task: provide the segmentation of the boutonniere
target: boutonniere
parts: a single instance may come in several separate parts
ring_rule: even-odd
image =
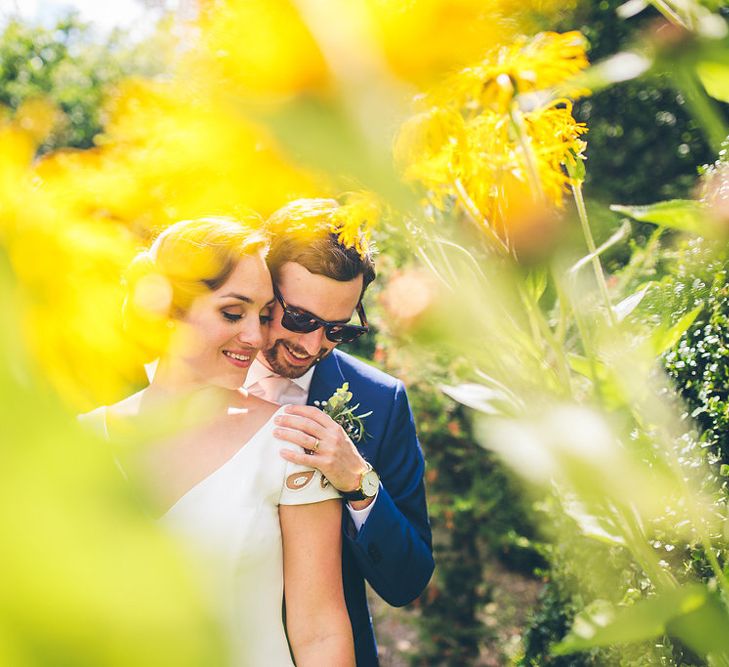
[[[350,405],[353,395],[349,390],[348,382],[346,382],[334,392],[330,398],[325,401],[314,401],[314,405],[318,407],[335,421],[342,426],[347,434],[353,442],[360,442],[368,435],[365,430],[364,424],[363,420],[372,414],[372,411],[360,414],[355,414],[355,411],[359,408],[360,404]]]

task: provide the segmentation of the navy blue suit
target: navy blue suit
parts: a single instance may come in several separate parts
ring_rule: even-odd
[[[358,667],[372,667],[378,665],[376,645],[365,594],[365,578],[382,598],[393,606],[404,606],[419,596],[429,581],[434,568],[431,533],[428,520],[423,480],[424,462],[416,434],[413,417],[402,382],[338,350],[317,364],[309,392],[308,403],[327,400],[346,380],[353,395],[353,403],[360,403],[358,413],[373,411],[364,421],[368,436],[356,444],[363,457],[370,463],[380,476],[381,484],[377,499],[366,521],[358,534],[347,511],[343,511],[343,581],[346,602],[353,629]]]

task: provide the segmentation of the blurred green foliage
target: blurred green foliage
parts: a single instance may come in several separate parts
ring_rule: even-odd
[[[428,488],[438,567],[428,592],[418,603],[422,645],[412,664],[478,665],[479,646],[494,640],[484,623],[482,609],[490,598],[483,570],[495,555],[517,570],[535,571],[547,582],[524,639],[524,653],[519,664],[532,666],[675,665],[703,664],[685,647],[665,637],[618,648],[605,648],[564,656],[552,656],[552,646],[566,635],[576,617],[595,601],[605,600],[620,606],[652,592],[651,581],[623,548],[596,544],[556,508],[531,509],[500,463],[491,455],[484,457],[473,451],[469,422],[432,385],[455,381],[443,370],[448,363],[432,364],[391,364],[391,371],[408,379],[409,391],[429,467]],[[684,98],[667,75],[656,75],[614,85],[576,103],[575,117],[589,125],[586,194],[589,198],[590,216],[600,242],[613,232],[620,220],[604,206],[613,203],[641,204],[692,196],[698,174],[697,165],[713,160],[713,153],[697,121],[689,113]],[[647,299],[637,318],[669,326],[702,302],[709,288],[694,275],[700,266],[706,272],[709,253],[696,262],[671,247],[672,235],[648,223],[634,223],[630,240],[616,247],[606,259],[617,292],[629,295],[650,281],[664,281]],[[572,17],[557,29],[581,29],[591,43],[590,57],[593,62],[644,42],[659,15],[650,9],[627,21],[616,14],[621,0],[581,3]],[[708,580],[712,572],[699,547],[656,541],[657,558],[668,558],[676,570]],[[379,334],[388,358],[404,356],[389,350],[408,348],[408,342]],[[552,545],[543,544],[544,534],[535,530],[555,522]],[[725,371],[714,366],[718,381],[711,388],[715,395]],[[702,460],[704,449],[695,443],[692,456]],[[715,404],[715,417],[720,421],[724,402]],[[702,331],[702,315],[690,332]],[[706,365],[724,353],[719,348]],[[672,322],[659,322],[669,314]],[[715,259],[715,267],[725,260]]]
[[[717,513],[724,514],[727,504],[727,482],[729,393],[727,379],[729,351],[729,286],[727,282],[727,251],[724,243],[689,236],[674,244],[658,231],[644,247],[632,246],[631,260],[616,277],[628,293],[641,285],[649,285],[646,297],[632,317],[646,326],[673,325],[687,313],[699,307],[700,313],[675,346],[663,355],[662,365],[674,385],[670,391],[680,397],[680,417],[686,429],[680,447],[679,463],[687,470],[702,470],[699,482],[703,492],[711,496]],[[563,638],[576,619],[596,601],[610,601],[618,606],[655,592],[650,580],[622,549],[592,545],[586,550],[584,537],[557,512],[550,512],[550,523],[557,524],[560,543],[549,548],[548,582],[525,638],[523,665],[577,666],[586,665],[702,665],[707,664],[678,641],[663,637],[656,641],[563,656],[552,656],[552,646]],[[671,568],[681,582],[702,581],[714,587],[716,574],[709,563],[704,546],[675,539],[658,531],[653,534],[651,547]],[[721,565],[729,564],[729,551],[723,537],[717,535],[711,549]],[[599,590],[600,581],[619,581],[620,585],[610,590]],[[675,402],[676,396],[666,394],[665,400]],[[596,562],[585,567],[586,557]],[[600,577],[590,576],[590,571],[600,572]]]
[[[687,417],[694,418],[701,431],[699,441],[712,463],[718,466],[729,463],[729,290],[726,257],[714,257],[706,266],[706,276],[691,276],[684,273],[678,275],[671,286],[676,293],[695,293],[695,300],[701,302],[703,309],[693,326],[682,338],[676,348],[666,355],[665,366],[687,404]],[[726,474],[720,468],[723,480]],[[722,483],[726,490],[726,480]]]
[[[6,106],[6,113],[17,110],[24,102],[40,98],[51,102],[62,112],[52,132],[39,147],[40,154],[62,147],[87,148],[94,146],[94,138],[101,132],[104,121],[104,105],[115,84],[128,75],[152,76],[162,71],[165,63],[161,33],[137,44],[131,42],[126,34],[117,29],[101,42],[94,36],[89,25],[81,21],[76,14],[71,13],[50,27],[33,26],[13,19],[4,25],[0,34],[0,105]]]
[[[458,667],[477,663],[484,645],[494,643],[494,631],[484,624],[484,608],[492,599],[492,588],[487,581],[489,569],[497,562],[528,577],[545,563],[535,542],[536,529],[529,499],[524,497],[518,484],[496,456],[479,446],[472,435],[470,412],[444,394],[440,387],[455,384],[463,369],[449,360],[449,355],[426,350],[415,343],[381,308],[382,291],[396,273],[408,268],[409,251],[405,252],[401,237],[391,236],[384,229],[377,240],[383,251],[378,262],[378,280],[368,291],[369,312],[376,329],[376,346],[369,356],[377,365],[405,382],[426,462],[425,480],[437,567],[426,592],[412,605],[419,638],[417,648],[409,657],[413,666],[442,665]],[[505,664],[508,658],[504,647],[495,646],[493,650]]]
[[[381,325],[376,348],[364,337],[355,350],[406,381],[428,464],[426,477],[438,567],[432,585],[416,605],[422,640],[413,664],[473,665],[492,632],[483,624],[483,608],[491,598],[484,571],[495,557],[521,572],[535,569],[548,583],[526,636],[522,665],[700,665],[685,648],[666,639],[618,649],[597,649],[568,656],[551,656],[552,645],[563,638],[576,618],[599,600],[622,605],[653,592],[651,582],[624,549],[590,541],[569,518],[547,504],[535,512],[496,457],[475,444],[466,410],[442,394],[439,385],[454,383],[468,373],[451,365],[449,358],[427,357],[398,332]],[[657,326],[668,313],[676,320],[700,303],[705,309],[675,349],[666,356],[666,367],[689,405],[685,418],[696,417],[702,430],[687,441],[687,462],[708,459],[718,480],[722,477],[729,447],[726,441],[727,403],[726,360],[728,317],[725,257],[709,260],[693,242],[674,252],[646,222],[615,255],[613,279],[623,295],[650,281],[660,281],[636,315]],[[586,193],[598,202],[636,204],[689,195],[695,182],[696,165],[713,159],[700,127],[687,113],[684,100],[663,76],[618,84],[578,103],[575,114],[589,125]],[[48,94],[64,112],[64,120],[41,148],[90,147],[103,122],[103,101],[113,83],[126,73],[156,69],[148,46],[127,48],[118,34],[102,47],[85,43],[85,28],[72,18],[49,30],[9,23],[0,39],[0,100],[12,109],[40,94]],[[109,596],[101,613],[92,600],[79,611],[91,620],[81,626],[97,643],[81,632],[63,651],[45,633],[45,625],[32,625],[48,601],[49,617],[65,602],[66,589],[55,598],[22,588],[29,582],[21,578],[13,594],[26,601],[27,643],[39,646],[37,662],[52,664],[43,656],[88,656],[87,664],[116,664],[109,656],[127,641],[142,654],[147,644],[133,633],[140,629],[115,607],[120,567],[135,583],[155,581],[158,603],[180,604],[178,594],[164,588],[168,572],[155,579],[159,556],[119,562],[133,533],[120,528],[102,503],[92,521],[81,510],[72,540],[56,540],[77,568],[67,578],[84,574],[83,585]],[[565,28],[580,27],[592,43],[593,62],[643,39],[657,13],[645,12],[627,22],[615,14],[620,1],[583,2]],[[78,432],[55,418],[34,425],[39,441],[50,438],[46,428],[64,443],[56,452],[28,449],[28,464],[22,470],[8,465],[3,470],[31,489],[44,487],[43,465],[52,453],[64,452]],[[712,576],[701,547],[657,541],[656,549],[683,575]],[[17,439],[37,409],[55,411],[9,384],[3,390],[19,398],[11,406],[19,418],[6,423],[8,442]],[[77,490],[78,507],[57,509],[54,521],[62,528],[90,499],[61,456],[55,483],[64,484],[66,472]],[[109,484],[114,506],[127,516],[129,499],[111,482],[108,473],[92,466],[89,485]],[[383,284],[410,254],[385,246],[379,284]],[[183,641],[168,655],[190,654],[174,664],[217,664],[198,660],[211,648],[205,643],[191,647]],[[550,547],[535,543],[536,525],[556,522],[559,539]],[[194,619],[183,623],[185,639],[202,638]],[[614,228],[618,216],[602,214],[603,237]],[[26,562],[26,575],[32,563],[45,564],[40,539],[31,545],[42,555]],[[160,655],[168,648],[166,633],[153,635]],[[92,531],[105,536],[103,546],[86,539]],[[94,452],[99,443],[80,440],[75,445]],[[145,664],[125,654],[126,664]],[[103,525],[115,527],[112,536],[102,530]],[[367,304],[376,301],[377,285]],[[46,506],[33,510],[41,517]]]
[[[12,276],[6,254],[0,250],[0,309],[4,324],[0,329],[0,395],[3,417],[0,421],[0,533],[4,542],[0,551],[0,664],[16,667],[72,665],[76,667],[113,667],[174,665],[196,667],[222,664],[225,660],[219,629],[194,579],[191,563],[140,506],[139,497],[118,471],[107,443],[83,429],[60,402],[26,354],[17,317],[24,295]]]
[[[585,187],[586,196],[610,204],[644,204],[666,199],[688,197],[696,183],[697,165],[713,161],[713,154],[697,121],[690,116],[684,97],[673,85],[669,76],[663,74],[615,84],[577,102],[575,106],[575,118],[588,124],[587,173]],[[626,20],[618,15],[617,10],[625,3],[621,0],[599,0],[580,3],[564,29],[580,29],[590,43],[589,56],[592,64],[626,49],[643,46],[660,19],[658,12],[650,9]]]
[[[493,641],[493,632],[483,624],[483,608],[491,599],[491,592],[486,580],[488,568],[499,559],[527,573],[538,559],[525,538],[534,532],[528,516],[528,504],[520,498],[517,488],[493,455],[481,450],[469,435],[470,429],[465,410],[443,395],[433,384],[439,380],[437,368],[419,366],[416,378],[411,370],[406,375],[409,380],[409,391],[419,430],[419,435],[428,463],[428,496],[430,516],[434,534],[436,573],[420,603],[419,630],[421,639],[414,665],[442,664],[455,666],[474,663],[484,643]]]

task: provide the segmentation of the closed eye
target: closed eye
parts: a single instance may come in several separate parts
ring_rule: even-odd
[[[225,319],[230,322],[235,322],[239,321],[242,317],[242,315],[238,314],[230,313],[223,311],[222,310],[222,314]]]

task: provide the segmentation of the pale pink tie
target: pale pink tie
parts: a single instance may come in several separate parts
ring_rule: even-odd
[[[280,398],[291,382],[289,379],[279,376],[268,376],[260,379],[248,388],[249,393],[274,403],[280,403]]]

